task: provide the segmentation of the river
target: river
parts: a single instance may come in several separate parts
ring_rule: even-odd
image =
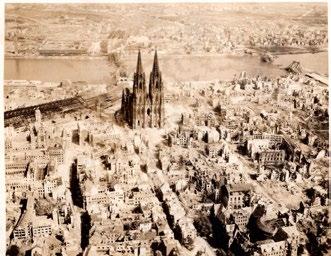
[[[276,77],[286,73],[282,68],[287,66],[294,60],[301,61],[303,68],[324,74],[328,74],[328,61],[327,52],[312,54],[308,53],[293,55],[281,55],[271,64],[261,62],[259,56],[192,56],[188,55],[182,56],[166,56],[159,53],[159,60],[160,66],[164,79],[168,81],[181,80],[181,81],[196,80],[231,80],[235,74],[246,71],[248,75],[265,75],[271,77]],[[25,59],[5,59],[5,63],[4,76],[6,80],[15,79],[50,81],[60,81],[68,79],[72,81],[87,81],[93,83],[105,82],[109,81],[111,68],[106,59],[70,59],[58,58],[40,59],[36,58],[30,59]],[[143,54],[142,58],[144,70],[148,76],[152,66],[153,54]],[[129,74],[133,73],[136,63],[136,56],[132,55],[122,61],[126,63]]]

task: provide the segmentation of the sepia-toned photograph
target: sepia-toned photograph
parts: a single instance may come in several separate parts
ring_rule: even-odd
[[[1,218],[5,226],[3,255],[12,256],[322,256],[331,255],[331,224],[329,218],[329,126],[328,5],[327,1],[306,3],[302,2],[216,2],[212,3],[196,2],[129,3],[111,2],[95,3],[84,1],[73,3],[4,3],[3,54],[3,138],[4,143],[3,196],[5,211]]]

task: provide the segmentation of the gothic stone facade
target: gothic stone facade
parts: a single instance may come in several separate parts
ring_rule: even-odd
[[[123,89],[122,98],[121,113],[124,119],[133,129],[149,127],[154,128],[152,127],[161,128],[164,124],[164,91],[162,77],[159,67],[157,52],[155,51],[154,61],[152,70],[150,74],[149,85],[148,92],[146,86],[145,72],[143,70],[140,50],[138,56],[136,72],[134,73],[133,84],[133,92],[127,88]]]

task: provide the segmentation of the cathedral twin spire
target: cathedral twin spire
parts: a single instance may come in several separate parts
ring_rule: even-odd
[[[154,87],[160,88],[161,86],[161,74],[159,66],[157,51],[156,49],[155,51],[153,65],[152,70],[150,74],[149,91],[149,97],[153,93]],[[139,49],[138,55],[136,68],[136,72],[134,74],[134,89],[140,89],[145,90],[145,75],[142,64],[141,53]]]
[[[133,92],[123,91],[122,100],[122,112],[124,117],[133,128],[143,127],[162,127],[164,122],[164,99],[163,84],[158,59],[157,51],[155,51],[153,66],[150,75],[148,93],[146,90],[145,74],[143,69],[141,56],[141,52],[139,50],[138,54],[136,70],[134,74],[133,88]]]
[[[144,73],[142,65],[141,54],[140,49],[138,53],[138,54],[136,70],[135,74],[140,74],[140,75],[144,74]],[[157,51],[156,49],[155,51],[153,65],[152,72],[150,73],[156,74],[154,75],[159,74],[160,68],[159,70],[159,65]]]

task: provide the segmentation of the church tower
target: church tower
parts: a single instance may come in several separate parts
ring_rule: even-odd
[[[163,126],[164,118],[164,97],[163,84],[161,72],[159,66],[158,60],[157,51],[155,51],[153,66],[152,70],[150,74],[149,87],[149,104],[150,108],[148,110],[147,108],[147,113],[146,113],[149,120],[149,122],[148,126],[151,127],[155,127],[160,128]]]
[[[132,109],[132,123],[131,125],[133,129],[141,127],[144,128],[145,126],[145,115],[146,93],[146,89],[145,74],[143,70],[141,58],[141,52],[139,51],[138,55],[136,71],[134,74],[133,88]]]
[[[164,90],[161,72],[159,66],[157,52],[155,51],[153,66],[150,76],[148,91],[146,89],[146,85],[145,74],[143,70],[140,50],[138,55],[136,71],[133,78],[133,91],[125,87],[122,93],[121,113],[122,117],[133,129],[149,127],[154,128],[161,128],[164,124]]]

